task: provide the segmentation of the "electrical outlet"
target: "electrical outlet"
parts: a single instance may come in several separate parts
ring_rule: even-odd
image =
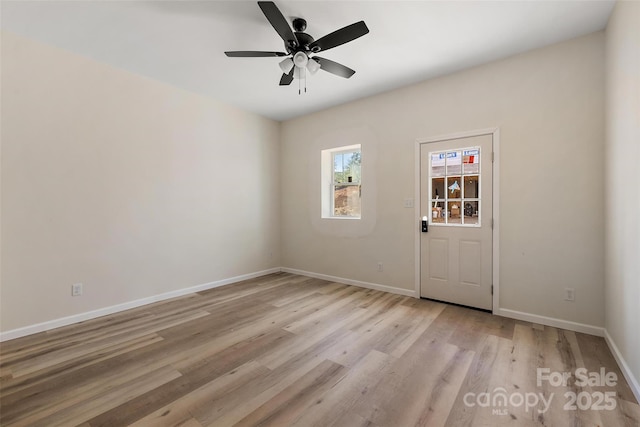
[[[72,293],[71,291],[72,296],[81,296],[83,293],[83,284],[81,283],[77,283],[72,285]]]
[[[379,262],[377,264],[377,271],[382,272],[383,270],[383,263]]]
[[[565,288],[565,295],[564,300],[567,301],[575,301],[575,289],[573,288]]]

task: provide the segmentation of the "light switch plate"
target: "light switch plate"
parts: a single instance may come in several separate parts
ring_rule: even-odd
[[[404,202],[404,207],[407,208],[413,208],[414,206],[414,200],[412,199],[405,199]]]

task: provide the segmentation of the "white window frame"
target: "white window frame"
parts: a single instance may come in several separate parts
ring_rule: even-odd
[[[334,160],[336,155],[348,152],[360,151],[361,163],[363,158],[362,148],[361,144],[353,144],[355,145],[343,146],[321,151],[321,217],[324,219],[337,219],[358,220],[362,218],[362,200],[361,203],[361,209],[360,216],[356,216],[334,215],[334,194],[336,184],[334,174]],[[360,170],[360,182],[344,183],[340,185],[359,185],[361,195],[362,175],[362,164]]]

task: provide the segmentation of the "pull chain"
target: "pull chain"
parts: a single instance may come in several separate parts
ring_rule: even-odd
[[[307,92],[306,79],[306,68],[304,67],[299,67],[301,68],[297,70],[298,72],[299,91],[299,95],[301,95],[302,88],[302,84],[301,80],[304,80],[304,90],[305,94]]]

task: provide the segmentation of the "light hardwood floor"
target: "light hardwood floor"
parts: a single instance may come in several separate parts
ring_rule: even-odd
[[[602,338],[516,321],[465,308],[374,291],[285,273],[279,273],[155,304],[4,343],[0,346],[0,422],[2,426],[255,426],[467,426],[640,426],[640,409]],[[549,368],[551,372],[599,371],[601,367],[617,375],[617,386],[578,386],[572,378],[565,387],[536,382],[537,368]],[[614,393],[615,410],[564,410],[566,392],[582,393],[581,405],[607,391]],[[541,395],[552,403],[546,413],[542,402],[529,408],[519,402]],[[507,397],[507,406],[490,404],[500,393]]]

